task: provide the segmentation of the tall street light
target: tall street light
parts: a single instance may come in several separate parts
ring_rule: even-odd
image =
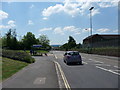
[[[93,11],[94,7],[92,7],[88,10],[90,10],[90,27],[91,35],[91,39],[90,41],[91,45],[90,43],[91,50],[92,52],[92,9]]]

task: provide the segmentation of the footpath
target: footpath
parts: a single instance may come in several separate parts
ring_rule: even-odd
[[[52,60],[48,60],[50,59],[49,57],[51,56],[34,56],[34,57],[36,61],[35,63],[29,65],[18,72],[11,77],[4,81],[3,80],[2,87],[3,89],[1,90],[4,90],[4,88],[59,88],[58,79],[56,72],[54,61],[53,63]]]

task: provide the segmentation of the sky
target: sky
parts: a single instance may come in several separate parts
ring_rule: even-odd
[[[79,2],[80,1],[71,2],[68,0],[63,0],[60,2],[14,2],[2,2],[2,7],[0,10],[0,21],[1,21],[0,25],[0,29],[2,32],[2,36],[6,35],[5,34],[10,28],[15,29],[16,29],[17,34],[17,38],[20,39],[28,32],[32,32],[35,36],[37,38],[41,35],[47,35],[47,36],[50,40],[50,44],[53,45],[57,44],[61,45],[67,42],[69,38],[69,36],[71,36],[75,39],[77,43],[82,43],[83,39],[84,39],[90,35],[90,10],[89,12],[90,7],[94,7],[95,8],[91,11],[92,13],[92,27],[93,25],[92,31],[93,33],[91,34],[118,34],[118,2],[117,2],[114,0],[109,0],[106,2],[92,2],[89,0],[83,2],[82,0]]]

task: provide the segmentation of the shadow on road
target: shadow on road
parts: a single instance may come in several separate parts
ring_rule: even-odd
[[[71,66],[83,66],[84,64],[75,63],[71,63],[67,64],[65,62],[66,65]]]

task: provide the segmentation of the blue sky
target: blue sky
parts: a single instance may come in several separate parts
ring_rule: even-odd
[[[90,24],[89,9],[91,6],[95,7],[92,11],[93,30],[93,34],[117,34],[118,32],[118,9],[117,2],[73,2],[69,2],[68,0],[64,2],[9,2],[11,3],[6,2],[2,2],[2,10],[0,10],[0,20],[2,20],[2,22],[0,26],[0,30],[2,30],[2,36],[6,35],[5,34],[9,29],[10,28],[16,29],[18,39],[19,39],[28,32],[33,32],[31,33],[35,34],[36,38],[40,37],[39,36],[44,34],[47,35],[51,42],[49,43],[52,44],[63,44],[67,42],[69,36],[73,36],[77,43],[82,43],[82,40],[89,35],[90,35]]]

